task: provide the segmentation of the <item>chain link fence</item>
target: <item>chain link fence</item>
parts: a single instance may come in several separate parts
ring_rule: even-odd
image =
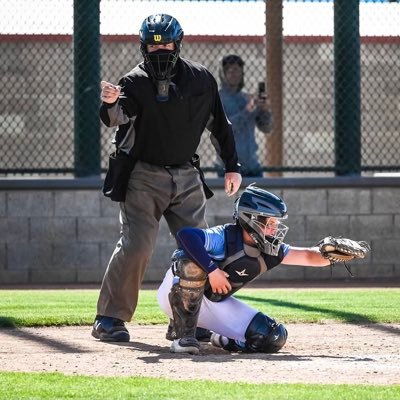
[[[275,120],[273,132],[268,135],[256,130],[259,157],[265,174],[277,174],[282,176],[371,174],[400,171],[400,23],[400,3],[396,1],[367,1],[347,0],[323,1],[243,1],[69,0],[0,0],[3,18],[0,23],[0,77],[1,81],[0,112],[0,175],[5,176],[35,175],[80,176],[98,175],[106,170],[114,132],[100,124],[98,114],[101,78],[115,83],[143,59],[139,51],[138,30],[143,19],[153,13],[169,13],[177,18],[185,32],[181,56],[203,63],[218,79],[222,56],[237,53],[245,62],[245,91],[255,95],[259,81],[266,81]],[[198,151],[202,158],[202,164],[211,176],[215,176],[215,151],[205,131]]]

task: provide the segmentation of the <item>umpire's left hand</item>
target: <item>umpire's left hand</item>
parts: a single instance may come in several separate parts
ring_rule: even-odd
[[[241,174],[234,172],[228,172],[226,173],[225,174],[225,191],[228,196],[232,196],[239,190],[242,180]]]

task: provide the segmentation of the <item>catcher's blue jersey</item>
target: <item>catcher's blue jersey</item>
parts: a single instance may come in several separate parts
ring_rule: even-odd
[[[243,241],[242,232],[241,228],[234,224],[225,224],[202,230],[204,234],[204,248],[213,261],[223,270],[229,274],[228,280],[231,284],[232,288],[230,292],[224,295],[219,295],[212,292],[211,287],[207,284],[205,290],[205,296],[213,301],[220,301],[229,296],[265,272],[280,264],[289,250],[289,245],[282,243],[277,256],[273,256],[263,253],[257,248],[246,245]],[[180,249],[174,253],[174,257],[179,258],[183,258],[187,257],[184,250]]]

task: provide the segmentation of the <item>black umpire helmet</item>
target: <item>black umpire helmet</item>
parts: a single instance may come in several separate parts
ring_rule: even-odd
[[[273,236],[265,235],[265,227],[268,222],[268,217],[273,217],[280,220],[287,218],[287,207],[284,201],[280,198],[272,193],[251,184],[246,188],[242,194],[236,201],[235,206],[234,217],[237,222],[253,239],[260,250],[264,253],[275,256],[278,254],[280,246],[289,228],[280,222],[275,228]]]
[[[142,23],[139,34],[140,38],[140,49],[143,56],[146,68],[154,80],[165,80],[170,78],[179,56],[182,41],[184,33],[178,21],[172,16],[165,14],[154,14],[146,18]],[[160,50],[150,53],[147,49],[147,45],[167,44],[168,43],[175,43],[175,50]]]

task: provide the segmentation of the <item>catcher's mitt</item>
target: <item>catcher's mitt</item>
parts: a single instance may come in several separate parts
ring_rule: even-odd
[[[324,258],[330,259],[331,263],[340,262],[344,262],[352,260],[358,258],[364,258],[366,254],[371,250],[369,244],[363,241],[357,241],[346,238],[337,238],[329,236],[321,240],[318,244],[319,250]]]

